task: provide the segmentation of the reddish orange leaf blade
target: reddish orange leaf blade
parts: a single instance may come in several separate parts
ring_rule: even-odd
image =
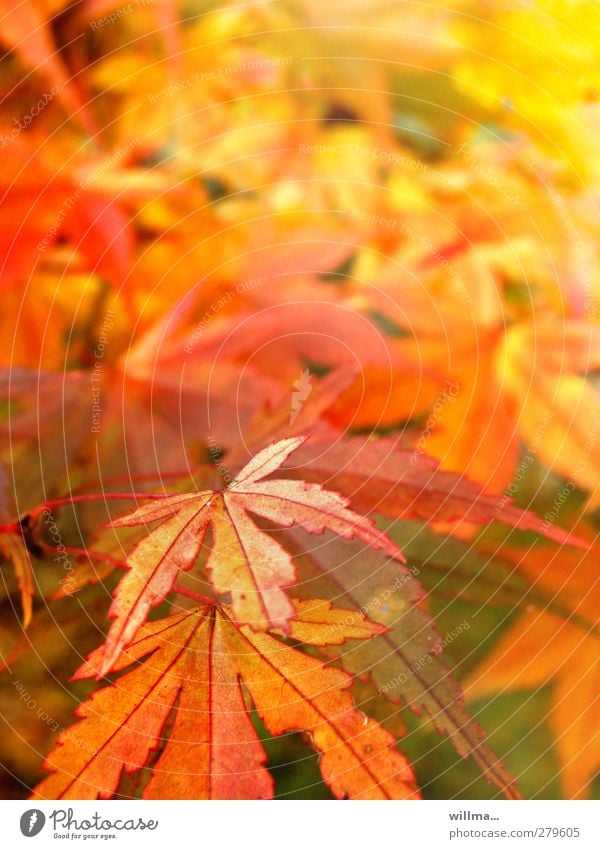
[[[384,626],[366,619],[360,611],[334,607],[331,601],[323,599],[312,599],[308,601],[294,599],[293,603],[296,613],[295,617],[290,624],[292,637],[308,644],[320,646],[331,645],[340,645],[348,639],[366,639],[381,634],[386,630]]]
[[[237,618],[257,628],[281,628],[288,631],[288,621],[294,614],[294,608],[283,589],[294,582],[296,574],[290,554],[269,535],[260,531],[246,513],[243,505],[230,498],[217,498],[212,514],[212,522],[214,530],[214,545],[208,563],[208,567],[213,585],[218,593],[230,592]]]
[[[353,505],[362,512],[378,512],[394,518],[424,520],[431,523],[461,520],[475,524],[487,524],[493,521],[498,521],[521,530],[533,531],[562,544],[568,543],[586,549],[586,544],[561,528],[544,521],[533,513],[516,507],[507,496],[487,494],[479,484],[455,473],[440,470],[436,460],[419,452],[404,449],[393,439],[367,440],[360,438],[345,438],[337,441],[312,441],[302,446],[294,458],[294,466],[300,469],[297,473],[310,480],[325,480],[329,486],[351,497]]]
[[[349,510],[346,499],[315,484],[286,480],[263,480],[264,476],[273,472],[305,441],[303,436],[278,442],[258,453],[242,471],[228,489],[177,495],[154,501],[111,523],[109,527],[132,526],[163,519],[163,524],[137,545],[127,563],[131,570],[118,587],[111,611],[114,621],[109,633],[102,672],[106,673],[146,618],[151,607],[161,602],[171,590],[179,572],[191,569],[195,562],[208,525],[214,528],[214,542],[207,568],[218,593],[231,593],[236,619],[258,629],[279,628],[287,631],[294,609],[283,589],[295,581],[295,570],[289,553],[248,517],[247,510],[285,527],[296,525],[315,535],[329,530],[347,539],[358,539],[398,560],[404,560],[401,550],[370,520]]]
[[[232,487],[231,494],[226,498],[239,500],[247,509],[285,527],[299,525],[312,534],[319,534],[329,530],[347,539],[361,539],[370,546],[384,551],[404,563],[405,559],[399,548],[383,532],[379,531],[373,521],[354,512],[347,507],[349,501],[336,493],[322,489],[320,485],[298,481],[274,479],[270,481]]]
[[[282,466],[286,459],[306,441],[305,435],[281,440],[256,454],[237,475],[234,483],[236,490],[243,488],[250,484],[261,480],[274,472]]]
[[[272,780],[264,767],[265,755],[245,708],[234,661],[229,655],[213,616],[196,609],[144,626],[138,639],[121,658],[117,670],[149,654],[147,662],[120,678],[117,686],[106,687],[93,695],[77,712],[83,720],[62,734],[55,749],[43,765],[53,773],[37,786],[35,797],[56,799],[110,798],[116,791],[123,771],[131,773],[141,768],[161,742],[161,734],[169,716],[177,703],[177,715],[166,746],[154,767],[154,773],[145,791],[145,798],[215,799],[220,798],[269,798],[272,793]],[[97,670],[102,654],[96,651],[75,677],[85,677]]]
[[[208,514],[195,504],[190,508],[182,511],[161,526],[159,530],[144,538],[134,549],[127,562],[130,570],[118,586],[109,615],[114,620],[106,638],[104,672],[109,669],[146,619],[151,608],[161,603],[170,592],[180,572],[189,570],[197,558],[207,526]]]
[[[320,766],[325,780],[338,797],[374,799],[417,798],[414,776],[406,758],[394,749],[395,737],[355,709],[348,691],[352,678],[266,634],[257,634],[245,625],[240,629],[223,612],[210,608],[197,608],[144,626],[135,642],[116,663],[117,672],[149,655],[146,662],[119,678],[118,684],[98,691],[76,711],[83,720],[62,734],[43,767],[52,773],[37,786],[34,797],[57,799],[111,797],[118,789],[123,772],[134,773],[147,764],[153,751],[162,748],[144,792],[144,798],[255,799],[272,796],[272,780],[264,766],[266,756],[254,730],[241,689],[242,680],[271,733],[280,734],[292,729],[308,731],[314,748],[321,753]],[[321,644],[325,629],[335,625],[335,638],[373,633],[373,628],[355,613],[343,624],[348,611],[333,612],[326,602],[298,604],[298,614],[309,639],[314,626],[314,642]],[[101,649],[93,653],[75,677],[81,678],[96,674],[103,661]],[[174,708],[176,712],[171,728],[166,724]]]
[[[367,670],[378,690],[378,698],[403,703],[419,716],[425,711],[440,734],[447,736],[462,757],[470,756],[488,780],[493,781],[508,798],[520,798],[515,781],[494,753],[483,741],[484,731],[464,707],[462,694],[449,669],[439,658],[442,642],[431,621],[418,604],[423,599],[423,590],[409,571],[372,550],[367,549],[357,555],[344,540],[327,539],[324,544],[308,552],[302,531],[294,530],[291,535],[305,553],[300,555],[305,586],[318,587],[318,592],[351,607],[368,611],[369,618],[385,627],[384,632],[356,645],[347,644],[341,649],[328,649],[328,654],[339,657],[345,669],[354,675],[363,676]]]
[[[254,632],[244,626],[240,632],[230,632],[231,647],[235,652],[242,677],[265,724],[272,733],[279,734],[298,729],[310,731],[312,746],[322,754],[319,765],[324,779],[338,798],[363,799],[394,799],[419,798],[413,774],[406,758],[394,749],[394,737],[354,708],[350,694],[344,691],[352,682],[352,678],[339,670],[328,668],[321,662],[279,643],[267,634]]]

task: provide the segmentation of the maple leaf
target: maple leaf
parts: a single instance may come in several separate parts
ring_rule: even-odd
[[[293,460],[305,479],[323,481],[351,499],[354,506],[363,513],[377,512],[396,519],[420,519],[432,524],[459,520],[474,524],[486,524],[496,521],[521,530],[533,531],[559,543],[585,548],[586,544],[570,533],[543,520],[530,511],[520,509],[506,496],[488,494],[478,483],[458,474],[441,469],[437,460],[419,451],[404,449],[399,441],[391,438],[372,439],[346,438],[313,440],[300,447]]]
[[[560,341],[557,345],[557,329],[554,322],[546,320],[532,326],[521,324],[510,329],[505,340],[505,364],[503,376],[507,384],[507,390],[521,407],[520,428],[526,441],[535,445],[541,461],[550,469],[574,482],[577,487],[592,491],[589,507],[595,508],[599,500],[598,481],[600,474],[600,444],[597,439],[600,428],[600,393],[585,376],[600,366],[600,327],[580,321],[566,321],[560,329]]]
[[[354,675],[371,677],[379,698],[405,705],[417,715],[426,714],[440,734],[447,735],[461,756],[472,758],[487,779],[492,782],[509,798],[520,797],[514,780],[498,758],[483,741],[485,732],[464,707],[462,691],[438,655],[442,648],[441,641],[430,618],[418,605],[424,594],[412,571],[387,559],[374,550],[366,549],[357,554],[345,541],[326,536],[321,545],[308,552],[302,529],[292,529],[290,542],[297,545],[297,557],[304,579],[296,591],[301,594],[317,592],[339,600],[343,604],[361,610],[372,620],[384,626],[385,630],[367,642],[328,651],[332,656],[339,657],[344,667]]]
[[[511,778],[482,740],[482,731],[462,705],[462,692],[437,654],[442,646],[415,574],[432,593],[525,611],[501,641],[522,685],[548,685],[555,695],[551,717],[566,795],[583,795],[599,762],[594,698],[598,650],[592,554],[547,547],[538,539],[524,557],[505,546],[487,556],[500,528],[474,538],[474,526],[497,522],[518,529],[582,547],[562,526],[582,489],[590,512],[600,503],[598,272],[598,48],[590,37],[600,18],[593,4],[541,0],[526,4],[487,3],[480,17],[460,18],[464,0],[448,0],[435,8],[409,0],[395,6],[371,0],[382,27],[364,27],[369,13],[358,0],[292,0],[255,9],[228,2],[184,21],[178,0],[154,0],[127,14],[119,0],[0,0],[3,89],[0,258],[0,458],[10,464],[12,504],[0,491],[0,554],[12,560],[27,625],[35,586],[50,595],[62,570],[35,558],[44,499],[60,509],[72,500],[82,547],[65,546],[75,562],[54,598],[99,582],[132,552],[112,606],[109,642],[94,657],[99,671],[115,663],[126,680],[126,648],[156,627],[144,624],[153,607],[179,593],[200,602],[192,567],[230,604],[226,614],[203,608],[191,640],[205,652],[177,655],[178,668],[226,671],[244,739],[257,740],[247,717],[253,672],[237,656],[206,652],[206,630],[239,640],[288,648],[290,634],[362,679],[354,685],[400,737],[403,706],[424,715],[508,795],[516,795]],[[143,763],[144,776],[163,755],[168,769],[151,777],[151,792],[168,794],[185,734],[171,737],[179,698],[196,705],[190,687],[175,692],[164,667],[171,706]],[[533,493],[539,466],[569,480],[545,521],[497,492]],[[43,734],[20,713],[1,754],[24,783]],[[297,602],[309,593],[368,609],[380,626],[357,648],[326,602]],[[313,435],[262,476],[241,480],[246,459],[309,431]],[[240,792],[271,793],[261,746],[247,746],[251,767]],[[21,683],[61,725],[66,694],[57,710],[42,671]],[[21,636],[22,666],[33,634],[50,654],[55,642],[41,610]],[[100,524],[118,515],[112,505],[78,493],[103,491],[140,508],[95,535]],[[102,735],[116,688],[108,688],[101,718],[88,714],[82,725]],[[166,659],[158,630],[142,668],[149,682],[155,659]],[[490,687],[512,674],[497,655],[493,672],[483,666]],[[452,538],[424,537],[397,519],[422,522]],[[0,626],[0,647],[6,659],[4,634],[24,630],[16,618]],[[14,683],[6,684],[2,706],[14,711]],[[254,703],[266,715],[275,687]],[[174,481],[158,497],[149,481]],[[88,586],[89,599],[101,601],[102,587]],[[515,37],[532,48],[515,55]],[[400,548],[408,557],[412,573],[402,570]],[[312,731],[306,712],[294,725]],[[386,535],[356,513],[373,516]],[[85,622],[73,630],[80,648]],[[487,55],[479,48],[499,32]],[[305,61],[326,54],[335,62]],[[115,314],[110,332],[102,316]]]
[[[280,441],[258,453],[238,474],[228,488],[172,495],[145,505],[108,525],[113,528],[143,525],[159,520],[163,523],[139,543],[127,559],[129,571],[117,589],[110,614],[114,620],[108,635],[103,671],[107,672],[147,616],[150,608],[162,602],[172,589],[179,573],[192,568],[200,552],[208,527],[212,526],[214,538],[207,565],[213,586],[218,593],[230,593],[236,619],[259,629],[286,628],[295,610],[284,589],[295,581],[295,571],[291,556],[271,535],[259,529],[248,515],[249,511],[286,528],[296,525],[315,535],[328,530],[348,539],[359,539],[399,560],[404,559],[400,549],[368,519],[348,509],[348,500],[315,484],[292,480],[264,478],[276,471],[289,456],[305,442],[306,437],[295,437]]]
[[[273,781],[265,767],[266,755],[253,726],[242,689],[242,682],[267,729],[276,736],[297,729],[308,732],[312,746],[321,754],[320,767],[324,780],[338,798],[382,799],[417,798],[412,771],[404,756],[394,749],[395,737],[355,709],[348,691],[352,677],[290,647],[274,637],[236,624],[224,610],[201,606],[143,626],[132,645],[122,655],[114,669],[119,672],[145,657],[145,661],[120,677],[116,684],[94,693],[75,713],[83,720],[62,734],[43,767],[53,773],[36,787],[34,797],[57,799],[112,797],[117,791],[122,772],[134,773],[149,763],[153,751],[161,749],[143,793],[143,798],[216,799],[256,799],[272,797]],[[321,646],[331,634],[334,640],[372,636],[373,626],[353,611],[333,610],[327,601],[297,605],[292,635]],[[98,673],[103,667],[102,649],[94,652],[74,676],[78,680]],[[174,709],[176,713],[166,740],[167,723]]]
[[[547,719],[554,734],[556,750],[561,763],[561,778],[567,798],[584,798],[589,793],[589,784],[600,765],[600,727],[598,706],[600,687],[600,622],[598,614],[600,598],[597,564],[599,548],[596,543],[588,552],[562,552],[559,559],[551,557],[547,550],[527,549],[503,546],[500,552],[502,557],[536,585],[567,607],[561,615],[553,607],[526,610],[504,632],[488,656],[470,675],[464,686],[470,700],[506,691],[535,689],[549,683],[552,689],[552,706]],[[583,531],[586,538],[593,540],[597,534],[591,527]]]
[[[485,532],[463,541],[452,536],[444,538],[422,524],[411,522],[396,523],[387,532],[402,549],[412,569],[417,570],[421,581],[431,595],[446,600],[461,599],[478,606],[502,607],[510,611],[527,604],[561,615],[574,615],[558,593],[552,593],[537,582],[533,582],[505,557],[502,548],[487,540]],[[554,549],[554,556],[563,557],[563,549]],[[549,554],[550,548],[540,546],[540,554],[544,551]]]

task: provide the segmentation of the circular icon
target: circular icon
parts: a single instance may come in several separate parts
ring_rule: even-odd
[[[45,824],[45,815],[40,809],[30,809],[23,813],[20,820],[20,825],[21,831],[24,836],[31,837],[35,836],[41,832]]]

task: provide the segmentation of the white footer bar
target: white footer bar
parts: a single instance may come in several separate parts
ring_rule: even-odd
[[[141,801],[55,802],[0,801],[1,844],[8,847],[29,846],[33,849],[71,844],[122,847],[160,847],[170,848],[238,846],[242,849],[326,849],[333,846],[342,849],[373,849],[378,845],[391,849],[409,846],[424,847],[471,847],[475,849],[486,847],[568,847],[575,849],[598,849],[600,845],[600,803],[583,801],[456,802],[440,801],[406,802],[326,802],[322,801],[224,802]]]

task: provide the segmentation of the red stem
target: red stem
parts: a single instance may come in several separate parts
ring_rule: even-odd
[[[99,494],[77,495],[58,499],[50,500],[42,503],[32,510],[29,514],[35,514],[46,509],[54,507],[58,507],[78,502],[94,501],[111,499],[116,500],[123,500],[127,499],[131,500],[144,499],[160,499],[170,497],[169,493],[103,493]]]
[[[207,596],[195,592],[179,584],[174,584],[172,590],[176,593],[184,596],[204,604],[207,604],[211,606],[215,606],[215,600]]]

